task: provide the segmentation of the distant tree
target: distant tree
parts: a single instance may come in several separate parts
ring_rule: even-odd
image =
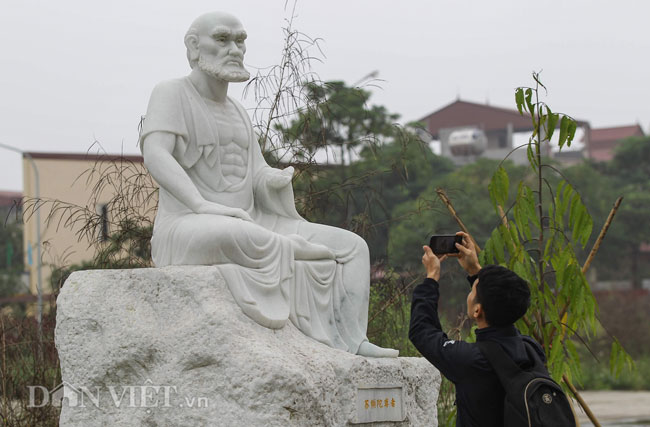
[[[641,261],[641,245],[650,243],[650,224],[648,224],[648,212],[650,212],[650,137],[643,138],[631,138],[621,143],[617,148],[614,159],[610,163],[607,171],[609,176],[614,178],[617,185],[617,191],[625,197],[618,214],[618,218],[613,227],[613,244],[621,250],[620,259],[627,262],[632,280],[636,288],[641,288],[641,278],[650,273],[647,263]]]
[[[346,165],[346,157],[350,163],[353,149],[363,145],[373,144],[382,138],[394,135],[394,123],[400,115],[389,113],[384,106],[368,106],[371,92],[357,87],[347,87],[343,81],[333,81],[322,83],[313,81],[304,85],[306,102],[305,109],[299,112],[298,117],[287,126],[280,124],[276,127],[282,134],[286,145],[292,145],[297,141],[303,150],[300,156],[303,160],[312,159],[317,152],[333,147],[338,147],[338,164]]]
[[[617,147],[615,151],[615,155],[609,166],[608,171],[609,174],[617,176],[630,183],[648,186],[650,181],[650,137],[635,137],[622,141]]]
[[[9,296],[13,295],[21,290],[21,277],[24,270],[22,242],[23,236],[22,224],[18,222],[13,222],[0,225],[0,297]]]

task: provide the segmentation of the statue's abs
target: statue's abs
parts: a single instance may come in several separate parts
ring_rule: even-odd
[[[233,184],[238,182],[245,177],[248,164],[248,135],[245,124],[242,120],[233,104],[228,102],[210,107],[217,122],[219,136],[219,156],[222,175]]]

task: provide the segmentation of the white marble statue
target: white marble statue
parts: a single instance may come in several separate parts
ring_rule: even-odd
[[[246,81],[250,75],[243,66],[246,32],[238,19],[226,13],[208,13],[195,19],[185,37],[187,55],[192,71],[187,77],[162,82],[155,87],[151,96],[140,139],[145,165],[160,187],[158,212],[155,220],[152,241],[152,256],[156,266],[179,265],[217,265],[238,304],[249,317],[267,328],[281,328],[288,319],[305,334],[332,347],[365,356],[397,357],[397,350],[379,348],[368,342],[366,336],[369,287],[369,252],[366,242],[354,233],[338,228],[307,222],[296,212],[291,183],[294,168],[281,170],[269,167],[263,157],[248,116],[240,104],[227,96],[228,83]]]

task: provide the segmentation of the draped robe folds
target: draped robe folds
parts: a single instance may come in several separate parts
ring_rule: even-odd
[[[151,242],[154,264],[158,267],[169,265],[216,265],[242,311],[260,324],[269,328],[282,328],[288,319],[305,334],[329,346],[355,353],[366,338],[369,280],[369,254],[366,242],[355,234],[346,230],[308,222],[296,212],[291,184],[277,190],[267,185],[269,173],[276,172],[266,164],[246,113],[239,104],[228,98],[227,102],[235,106],[247,133],[248,144],[246,173],[243,179],[231,183],[221,173],[219,138],[216,120],[205,102],[187,77],[161,83],[153,90],[140,138],[141,149],[153,132],[166,132],[176,136],[172,155],[185,171],[205,200],[248,211],[254,222],[226,216],[194,213],[163,188],[159,189],[159,204]],[[296,260],[291,240],[298,237],[329,247],[336,259]]]

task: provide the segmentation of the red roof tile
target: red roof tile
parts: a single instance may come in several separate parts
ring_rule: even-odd
[[[513,127],[513,131],[518,132],[528,131],[532,130],[531,120],[527,114],[521,115],[517,110],[475,103],[466,101],[457,100],[418,120],[425,123],[429,132],[436,139],[439,129],[466,126],[477,126],[485,131],[500,130],[506,129],[509,122]],[[587,124],[583,121],[578,121],[580,125]]]
[[[13,206],[15,201],[19,202],[22,198],[22,193],[13,191],[0,191],[0,207],[6,207]]]
[[[640,126],[637,123],[636,125],[605,128],[595,129],[591,129],[589,141],[590,143],[607,142],[613,142],[630,137],[641,136],[646,136]]]

